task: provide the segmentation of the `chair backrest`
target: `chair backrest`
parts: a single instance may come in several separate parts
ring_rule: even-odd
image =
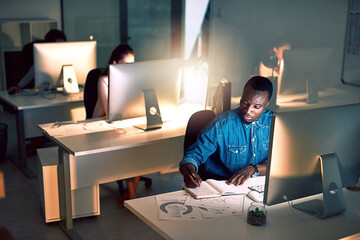
[[[88,119],[92,118],[95,107],[98,97],[98,80],[101,75],[106,72],[106,68],[95,68],[97,69],[92,69],[88,74],[86,80],[84,88],[84,102],[86,113],[86,119]]]
[[[216,117],[216,115],[213,111],[209,110],[200,110],[202,111],[195,112],[190,118],[188,122],[185,134],[184,145],[184,151],[193,144],[196,140],[201,130],[212,120]]]

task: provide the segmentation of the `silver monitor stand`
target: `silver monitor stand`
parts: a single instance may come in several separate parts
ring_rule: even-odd
[[[305,202],[293,205],[293,207],[309,214],[314,215],[320,218],[324,218],[344,212],[346,209],[341,179],[340,175],[338,162],[338,158],[336,153],[330,153],[332,154],[321,155],[319,158],[321,165],[321,170],[323,193],[323,201],[319,200],[312,200]]]
[[[144,90],[145,107],[147,123],[142,125],[138,125],[134,127],[136,127],[145,130],[145,131],[150,130],[161,128],[163,124],[159,107],[156,94],[154,89],[149,89],[151,90]]]

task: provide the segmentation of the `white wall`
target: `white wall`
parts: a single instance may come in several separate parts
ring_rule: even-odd
[[[0,14],[1,18],[9,19],[24,18],[48,18],[53,19],[58,21],[59,29],[61,26],[61,17],[60,0],[30,0],[32,1],[26,0],[0,0]]]
[[[210,81],[214,84],[224,77],[233,83],[232,96],[241,96],[242,88],[251,75],[255,74],[255,69],[261,55],[265,50],[269,43],[282,36],[286,37],[291,43],[294,48],[312,48],[329,47],[333,49],[331,57],[332,70],[330,82],[340,81],[341,69],[346,26],[347,6],[348,2],[343,0],[255,0],[251,1],[245,0],[212,0],[212,8],[210,54]]]

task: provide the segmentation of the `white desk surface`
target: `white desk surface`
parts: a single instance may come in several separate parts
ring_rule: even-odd
[[[330,88],[328,88],[322,91],[319,91],[319,98],[317,102],[309,104],[306,102],[307,94],[296,94],[282,95],[278,96],[277,101],[278,106],[279,104],[279,109],[276,110],[276,112],[294,111],[304,109],[310,109],[326,107],[331,106],[345,105],[349,104],[358,103],[360,102],[360,88],[352,88],[351,91],[349,90]]]
[[[188,120],[192,113],[199,110],[199,106],[192,106],[188,108],[183,105],[177,112],[163,118],[164,123],[161,129],[145,131],[132,126],[146,123],[145,117],[131,119],[109,123],[102,119],[91,121],[75,122],[71,122],[58,125],[58,123],[42,124],[38,126],[44,131],[44,133],[69,153],[75,156],[79,156],[97,153],[119,150],[139,146],[173,138],[184,137],[185,132]],[[165,119],[173,119],[168,121]],[[124,135],[124,129],[126,132]]]
[[[323,219],[316,218],[291,208],[285,203],[272,206],[266,206],[268,212],[266,225],[262,226],[253,226],[247,223],[247,217],[246,210],[252,201],[247,197],[245,197],[245,210],[243,214],[234,216],[226,217],[213,218],[191,221],[172,221],[158,220],[157,213],[157,207],[155,201],[155,196],[152,196],[125,201],[125,207],[127,208],[162,236],[167,239],[204,239],[208,240],[215,239],[292,239],[337,239],[360,233],[360,192],[351,192],[345,189],[344,193],[347,204],[346,212],[342,214]],[[175,192],[167,193],[163,195],[183,194],[183,190]],[[304,199],[321,198],[321,194]],[[358,213],[356,213],[349,203],[350,203],[357,209]],[[294,203],[301,201],[297,200]]]
[[[74,93],[65,95],[61,93],[40,93],[36,95],[19,94],[9,95],[7,91],[0,91],[0,98],[5,101],[14,108],[18,110],[24,110],[29,109],[46,107],[51,106],[62,105],[69,102],[83,102],[83,90],[78,93]]]

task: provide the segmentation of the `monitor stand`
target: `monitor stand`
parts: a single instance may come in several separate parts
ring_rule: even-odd
[[[63,65],[62,68],[60,79],[61,80],[63,84],[64,90],[67,93],[77,93],[79,92],[79,88],[75,72],[73,65],[69,64],[71,65]]]
[[[307,104],[311,104],[316,103],[319,101],[318,90],[316,84],[314,84],[312,80],[308,79],[306,79],[306,83],[307,99]]]
[[[323,189],[323,201],[317,199],[293,205],[293,207],[297,209],[320,218],[324,218],[344,212],[346,210],[344,197],[342,183],[340,175],[338,162],[338,158],[336,153],[330,153],[332,154],[321,155],[319,159],[321,164],[322,183]]]
[[[142,129],[146,131],[148,130],[152,130],[161,128],[163,123],[162,120],[160,111],[155,90],[151,89],[152,90],[146,90],[142,91],[144,92],[145,107],[147,123],[146,124],[134,126],[135,127]]]

